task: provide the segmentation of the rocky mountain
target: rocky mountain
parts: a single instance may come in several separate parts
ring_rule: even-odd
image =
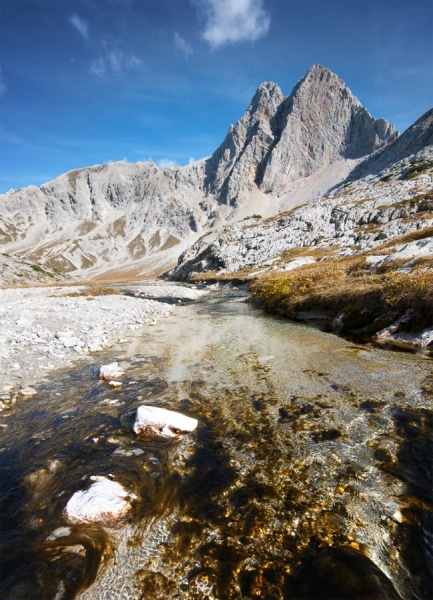
[[[269,217],[289,208],[321,197],[333,186],[345,179],[362,158],[399,139],[393,126],[383,119],[375,120],[336,75],[321,65],[314,65],[296,85],[291,94],[285,97],[275,83],[264,83],[259,87],[248,109],[235,126],[231,126],[224,141],[209,159],[183,167],[169,167],[161,171],[151,162],[130,164],[122,162],[71,171],[40,187],[30,186],[0,196],[0,241],[4,252],[79,278],[123,273],[128,277],[157,272],[174,263],[180,252],[204,233],[219,226],[240,220],[254,213]]]
[[[348,181],[337,186],[321,199],[268,219],[248,219],[210,232],[199,239],[179,257],[178,265],[163,275],[175,280],[197,279],[212,271],[216,277],[237,273],[237,278],[246,279],[274,270],[288,270],[319,260],[369,251],[386,243],[388,248],[372,255],[372,266],[376,267],[381,261],[398,260],[409,262],[416,257],[433,255],[433,143],[417,152],[390,164],[393,157],[404,148],[413,149],[423,123],[431,131],[431,111],[400,137],[402,145],[392,144],[357,168],[361,171],[383,163],[387,167],[374,175],[369,174],[354,181]],[[291,254],[294,249],[298,250],[298,258]],[[396,241],[395,249],[387,242]]]
[[[263,83],[258,89],[247,111],[234,127],[230,128],[225,140],[208,162],[207,166],[211,181],[209,188],[215,193],[222,194],[225,201],[235,206],[243,195],[250,193],[257,187],[266,193],[275,194],[282,191],[291,182],[306,178],[342,159],[356,159],[368,155],[398,137],[395,127],[383,119],[375,120],[336,75],[320,65],[313,65],[288,97],[284,97],[279,87],[274,83]]]

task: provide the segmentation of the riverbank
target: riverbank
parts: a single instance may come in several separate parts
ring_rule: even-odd
[[[363,255],[339,257],[303,265],[293,271],[270,273],[257,278],[249,287],[254,300],[262,304],[268,312],[280,314],[293,319],[309,320],[320,319],[329,321],[336,333],[355,333],[375,336],[377,340],[409,347],[428,348],[433,342],[433,274],[431,257],[417,257],[408,268],[403,268],[399,260],[386,260],[388,255],[379,256],[367,252]]]
[[[70,365],[78,360],[85,360],[90,354],[115,346],[125,346],[145,328],[156,324],[159,320],[172,314],[175,303],[195,300],[205,293],[187,286],[141,284],[112,287],[32,287],[0,290],[0,412],[7,412],[18,400],[33,396],[36,392],[33,385],[43,380],[55,370]]]

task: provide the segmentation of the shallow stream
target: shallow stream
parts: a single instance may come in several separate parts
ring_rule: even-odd
[[[118,347],[56,374],[38,389],[38,396],[13,406],[1,429],[2,525],[2,597],[13,600],[65,600],[75,598],[86,600],[177,598],[272,599],[409,599],[432,597],[432,516],[431,485],[433,372],[431,357],[359,346],[313,328],[268,315],[242,301],[242,293],[216,292],[201,302],[179,307],[173,316],[148,329],[124,351]],[[71,525],[63,512],[67,501],[93,475],[112,477],[137,495],[128,521],[113,530],[97,525]],[[131,430],[136,407],[144,403],[177,410],[200,420],[195,433],[172,442],[139,438]],[[126,372],[121,389],[113,390],[97,377],[99,365],[121,360]]]

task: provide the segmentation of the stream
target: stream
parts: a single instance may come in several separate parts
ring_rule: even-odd
[[[431,599],[433,584],[431,479],[433,374],[431,357],[422,354],[392,351],[353,343],[317,329],[265,314],[247,302],[242,291],[214,291],[202,301],[177,307],[175,314],[146,329],[126,349],[116,347],[56,373],[37,387],[38,395],[13,407],[1,432],[1,597],[10,600],[199,599],[203,598],[324,600]],[[98,524],[70,524],[63,510],[69,498],[96,474],[112,478],[137,495],[127,520],[113,530]],[[132,429],[136,408],[144,403],[179,411],[200,420],[196,432],[181,438],[160,440],[136,436]],[[100,365],[119,360],[126,373],[121,388],[112,389],[97,377]]]

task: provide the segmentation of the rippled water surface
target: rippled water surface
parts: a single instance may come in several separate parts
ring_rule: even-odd
[[[57,374],[39,388],[39,395],[14,407],[1,422],[9,426],[2,429],[2,597],[10,599],[139,599],[168,598],[361,599],[428,598],[432,596],[431,484],[433,375],[431,359],[416,354],[398,353],[357,345],[317,330],[264,314],[230,294],[215,294],[203,303],[179,307],[175,315],[148,330],[129,347],[127,356],[119,347]],[[96,525],[70,525],[62,511],[73,492],[85,488],[91,475],[111,476],[137,495],[128,519],[115,530]],[[136,407],[145,403],[176,410],[200,419],[197,432],[180,440],[160,441],[136,437],[131,428]],[[122,387],[114,391],[96,377],[100,365],[116,359],[124,362],[126,373]]]

